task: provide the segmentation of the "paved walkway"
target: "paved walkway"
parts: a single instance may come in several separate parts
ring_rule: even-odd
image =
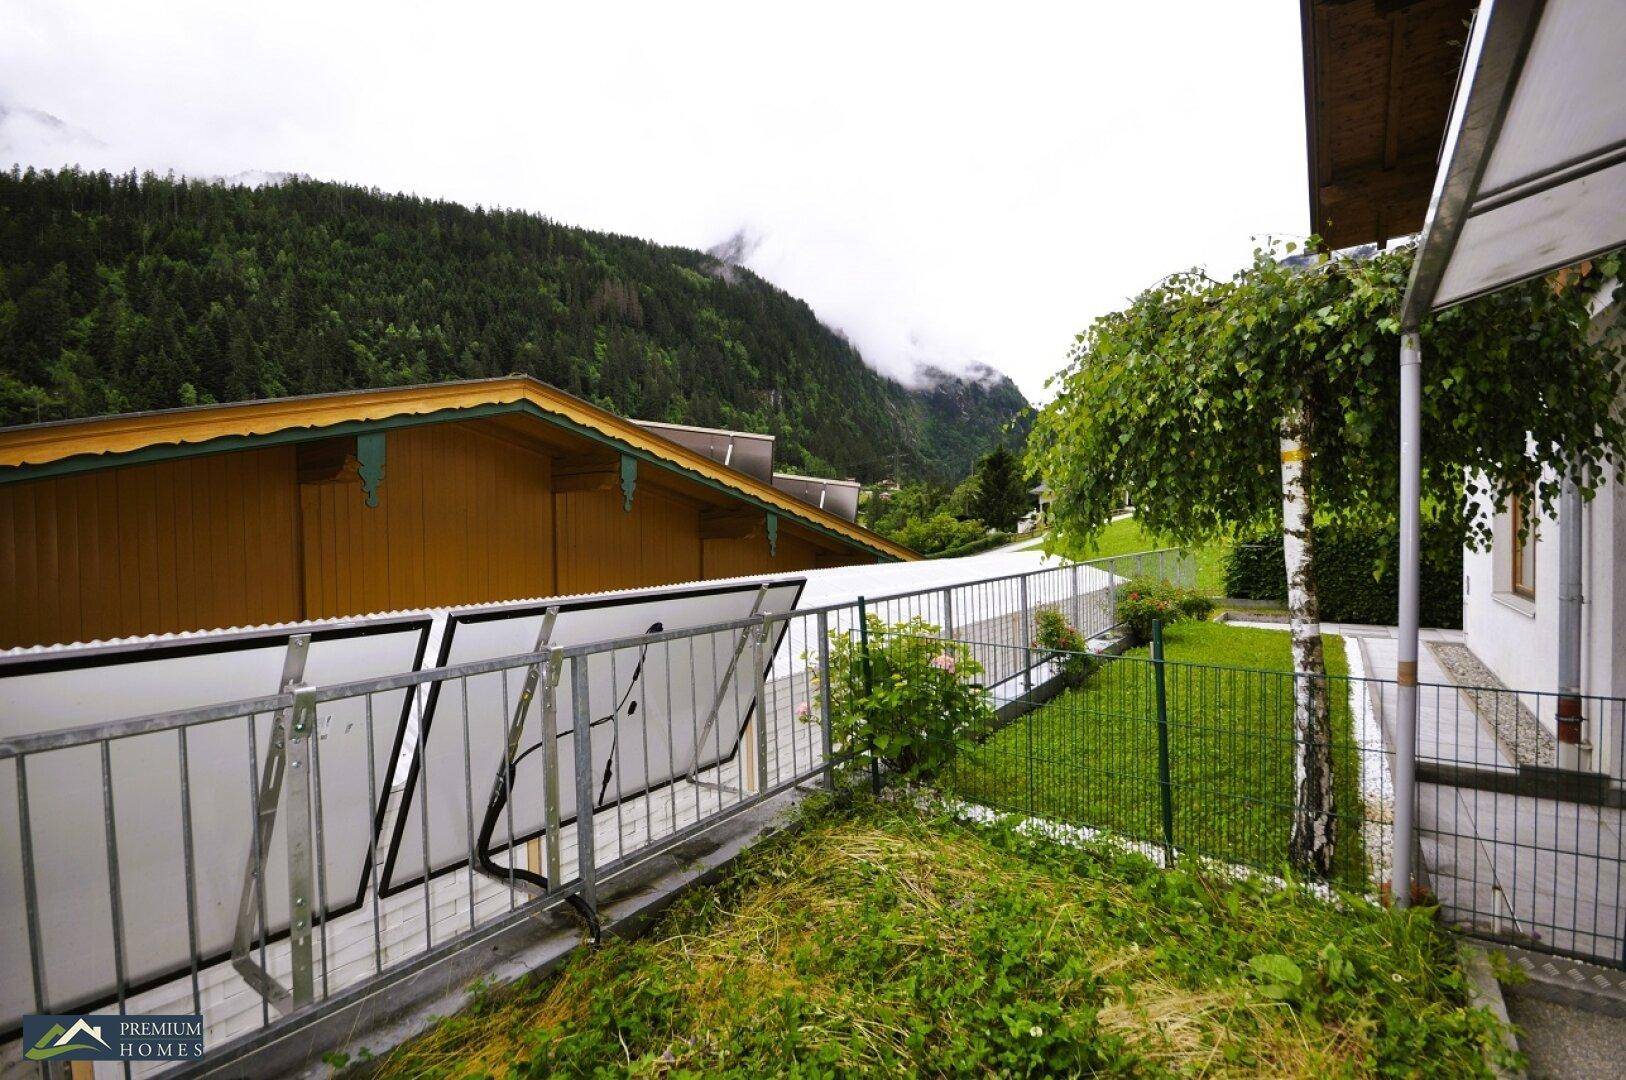
[[[1620,809],[1432,783],[1418,784],[1417,821],[1423,862],[1446,921],[1482,933],[1528,940],[1536,947],[1572,952],[1611,962],[1623,960],[1623,921],[1626,917],[1626,822]],[[1482,771],[1515,773],[1515,766],[1469,697],[1457,690],[1428,645],[1428,641],[1462,641],[1457,632],[1426,631],[1419,656],[1418,763],[1469,766]],[[1386,738],[1392,745],[1392,725],[1396,712],[1396,631],[1390,627],[1328,627],[1324,628],[1358,638],[1369,674],[1382,682],[1377,695]]]

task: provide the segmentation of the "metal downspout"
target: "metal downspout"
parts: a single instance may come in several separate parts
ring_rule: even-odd
[[[1584,528],[1582,498],[1574,473],[1564,479],[1559,508],[1559,605],[1556,724],[1558,768],[1579,770],[1586,766],[1584,749],[1585,729],[1581,696],[1581,655],[1583,598],[1582,571]]]
[[[1421,462],[1421,357],[1418,331],[1410,329],[1401,334],[1400,377],[1399,576],[1397,655],[1397,712],[1394,739],[1394,842],[1390,901],[1397,907],[1409,906],[1413,871],[1415,787],[1415,756],[1418,700],[1420,514]]]

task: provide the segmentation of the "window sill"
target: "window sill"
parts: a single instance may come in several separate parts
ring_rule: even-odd
[[[1509,592],[1494,592],[1491,597],[1495,602],[1519,614],[1533,619],[1536,614],[1536,605],[1534,600]]]

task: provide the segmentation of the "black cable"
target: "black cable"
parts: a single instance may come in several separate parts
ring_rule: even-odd
[[[546,745],[545,741],[539,741],[503,763],[499,768],[482,822],[475,850],[476,863],[481,870],[494,877],[522,880],[545,891],[550,887],[547,877],[514,865],[511,854],[507,867],[495,862],[491,849],[495,828],[511,796],[519,763],[530,754]],[[641,677],[648,650],[647,644],[640,647],[639,657],[626,692],[611,714],[590,723],[589,728],[613,719],[629,701]],[[587,920],[591,941],[598,945],[602,940],[602,927],[595,911],[576,893],[566,899]],[[619,735],[618,726],[606,764],[598,802],[602,804],[612,775]],[[657,620],[646,633],[659,633],[664,627]]]

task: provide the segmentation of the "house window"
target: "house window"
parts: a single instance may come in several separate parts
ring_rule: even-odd
[[[1512,552],[1511,565],[1511,589],[1514,594],[1529,599],[1535,598],[1536,578],[1535,547],[1536,543],[1535,520],[1531,510],[1531,499],[1529,494],[1516,492],[1511,496],[1510,515]]]

